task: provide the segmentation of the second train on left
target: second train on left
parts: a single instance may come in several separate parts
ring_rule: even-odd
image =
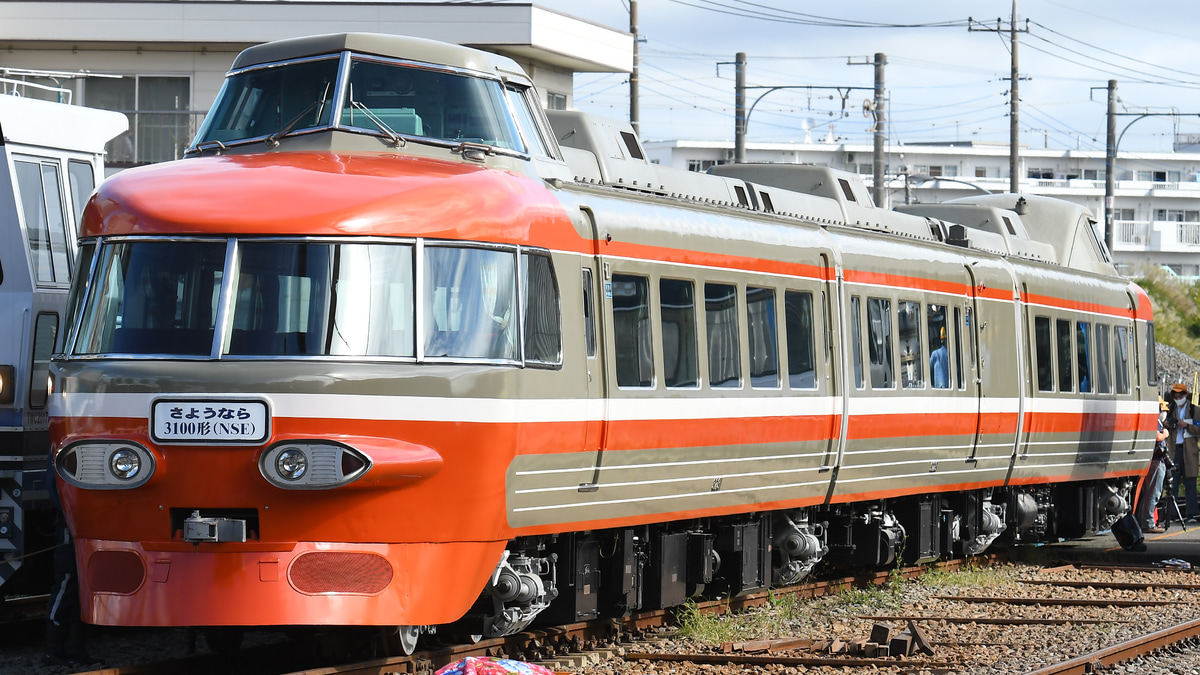
[[[695,595],[735,594],[802,579],[818,565],[873,568],[1082,535],[1106,528],[1126,511],[1152,450],[1157,408],[1152,314],[1146,294],[1116,274],[1085,208],[1032,196],[995,195],[889,211],[875,206],[859,176],[812,165],[730,165],[703,175],[654,166],[628,125],[571,112],[543,113],[529,79],[508,59],[470,49],[395,36],[341,34],[261,44],[240,54],[187,159],[124,172],[103,184],[85,211],[78,280],[63,352],[53,363],[52,451],[76,545],[86,621],[122,625],[397,625],[408,649],[424,626],[456,624],[471,634],[504,635],[540,619],[568,621],[678,604]]]

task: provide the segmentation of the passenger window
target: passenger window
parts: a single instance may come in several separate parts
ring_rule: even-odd
[[[1058,383],[1060,392],[1074,392],[1072,357],[1071,321],[1059,318],[1056,322],[1057,358],[1058,366]]]
[[[40,409],[46,406],[49,393],[48,386],[48,375],[51,356],[54,351],[58,332],[59,318],[57,314],[51,313],[40,313],[36,320],[34,336],[34,348],[32,362],[29,401],[30,408]]]
[[[79,307],[85,290],[91,284],[90,272],[96,249],[96,245],[93,241],[80,245],[76,262],[77,266],[73,277],[78,281],[72,285],[68,294],[68,302],[65,317],[65,326],[64,337],[76,325],[78,316]],[[68,351],[67,345],[64,343],[62,351]]]
[[[705,283],[705,289],[709,376],[711,387],[728,388],[740,387],[740,351],[737,308],[737,291],[735,285],[729,284]]]
[[[746,293],[747,319],[749,347],[751,386],[755,388],[776,388],[780,386],[779,377],[775,298],[775,289],[756,287],[747,287]]]
[[[862,390],[865,386],[863,371],[862,338],[861,313],[861,299],[857,296],[853,296],[851,300],[850,321],[851,319],[852,345],[854,364],[855,387]]]
[[[950,378],[949,351],[947,345],[945,306],[931,304],[927,308],[926,323],[930,353],[930,370],[931,386],[936,389],[948,389],[950,385]]]
[[[546,142],[536,122],[527,97],[526,89],[509,86],[507,90],[508,99],[515,114],[521,132],[527,144],[527,150],[530,154],[541,157],[550,157],[551,155]]]
[[[1111,364],[1110,325],[1097,323],[1095,327],[1095,362],[1096,384],[1097,394],[1112,394]]]
[[[650,306],[649,301],[649,283],[647,278],[638,276],[614,274],[612,282],[612,296],[615,358],[614,363],[618,387],[651,387],[654,383],[654,367],[652,351]]]
[[[1147,322],[1146,331],[1146,339],[1144,345],[1145,357],[1147,366],[1147,384],[1156,385],[1158,375],[1156,361],[1156,342],[1154,326],[1154,322]]]
[[[74,209],[76,235],[82,222],[82,215],[87,200],[95,188],[95,179],[92,164],[76,160],[70,160],[68,164],[68,176],[71,198]]]
[[[1052,343],[1050,321],[1049,317],[1039,316],[1035,318],[1035,352],[1038,388],[1041,391],[1053,391],[1054,387]]]
[[[699,387],[696,323],[696,306],[693,281],[661,278],[659,295],[664,365],[664,378],[666,387]]]
[[[36,280],[40,284],[69,283],[69,242],[73,240],[68,238],[61,189],[61,181],[58,164],[51,162],[14,161],[22,209],[27,231],[28,242]]]
[[[892,340],[891,303],[889,299],[875,298],[867,298],[867,309],[868,346],[870,365],[871,385],[873,389],[894,389],[894,371],[892,359]]]
[[[425,246],[423,311],[425,315],[425,357],[457,357],[508,360],[517,359],[516,300],[514,257],[512,252],[478,248]],[[401,247],[395,247],[397,257],[405,253]],[[365,353],[357,350],[337,353]]]
[[[961,337],[961,324],[962,324],[959,307],[955,307],[953,314],[955,365],[957,381],[957,387],[960,391],[965,389],[965,380],[963,356]],[[968,311],[968,328],[969,326],[969,309]]]
[[[1130,393],[1128,366],[1129,338],[1128,328],[1118,325],[1114,330],[1115,381],[1117,393],[1122,395]]]
[[[551,258],[540,254],[522,253],[521,264],[523,306],[525,313],[523,324],[524,332],[524,358],[527,363],[553,365],[562,364],[561,329],[559,306],[559,294]]]
[[[586,350],[587,357],[596,357],[594,289],[592,270],[588,268],[582,268],[583,306]]]
[[[907,388],[924,388],[924,368],[923,351],[920,338],[921,310],[921,303],[901,300],[898,305],[899,338],[900,350],[902,387]]]
[[[785,321],[789,378],[789,386],[793,389],[816,389],[814,341],[813,332],[813,294],[808,292],[785,291]],[[859,359],[855,367],[861,378],[861,350],[856,350]]]
[[[1092,385],[1090,377],[1090,360],[1089,339],[1090,328],[1088,322],[1076,322],[1076,356],[1078,371],[1079,393],[1087,393],[1092,391]]]

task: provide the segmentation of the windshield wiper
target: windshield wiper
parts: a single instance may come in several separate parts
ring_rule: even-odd
[[[277,147],[280,138],[290,133],[293,129],[305,116],[316,108],[318,109],[316,120],[320,121],[325,106],[330,88],[330,83],[327,82],[320,98],[312,102],[286,124],[274,133],[266,137],[264,141],[268,146]]]
[[[359,110],[372,122],[373,122],[395,147],[404,147],[407,141],[396,132],[366,106],[351,97],[349,102],[352,108]]]

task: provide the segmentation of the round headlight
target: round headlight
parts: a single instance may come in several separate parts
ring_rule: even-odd
[[[289,447],[282,450],[278,455],[275,462],[277,471],[282,478],[289,480],[298,480],[306,474],[308,463],[306,455],[301,449],[294,447]]]
[[[109,460],[110,469],[113,475],[122,480],[128,480],[136,476],[140,469],[141,463],[141,459],[137,453],[128,448],[121,448],[112,453]]]

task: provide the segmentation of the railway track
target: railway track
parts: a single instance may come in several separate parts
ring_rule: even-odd
[[[985,594],[971,588],[925,593],[913,607],[906,602],[892,613],[862,612],[844,616],[843,629],[856,623],[863,628],[892,627],[888,641],[904,634],[901,628],[915,626],[930,653],[899,656],[893,650],[863,649],[868,640],[829,632],[799,637],[762,636],[757,640],[711,644],[663,637],[677,615],[664,611],[643,612],[628,619],[585,622],[469,644],[439,646],[407,656],[378,656],[338,664],[332,655],[385,649],[377,638],[366,648],[360,634],[328,634],[306,642],[269,645],[238,653],[236,673],[305,675],[422,674],[467,656],[502,656],[546,664],[557,672],[588,675],[601,660],[606,673],[640,673],[653,664],[669,665],[682,675],[707,663],[734,672],[746,668],[837,667],[841,672],[950,673],[1026,673],[1048,675],[1083,673],[1150,654],[1200,637],[1200,612],[1189,609],[1199,600],[1200,586],[1191,572],[1140,567],[1061,566],[1053,568],[1024,568],[1008,583]],[[876,587],[902,578],[916,580],[930,572],[924,567],[818,582],[735,599],[697,603],[698,614],[732,614],[730,621],[753,611],[771,611],[790,595],[803,603],[849,588]],[[233,663],[216,654],[188,659],[92,672],[113,675],[216,672]],[[1149,615],[1169,614],[1168,625],[1146,630]],[[1063,652],[1039,653],[1053,642],[1073,648]],[[947,563],[939,574],[951,573],[962,565]]]

